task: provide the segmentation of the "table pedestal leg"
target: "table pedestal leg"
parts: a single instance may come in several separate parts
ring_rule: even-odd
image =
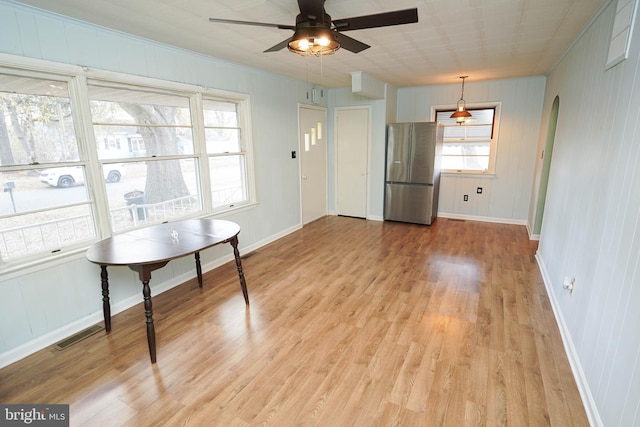
[[[110,309],[109,288],[108,279],[107,266],[101,264],[101,278],[103,309],[103,314],[105,329],[107,333],[111,331],[111,314]]]
[[[195,258],[197,275],[199,287],[202,288],[203,285],[202,272],[200,257],[200,253],[199,252],[195,252]]]
[[[240,281],[241,287],[245,301],[246,305],[249,305],[249,300],[247,288],[242,266],[241,261],[240,254],[238,248],[238,240],[236,235],[229,241],[233,248],[235,260]]]

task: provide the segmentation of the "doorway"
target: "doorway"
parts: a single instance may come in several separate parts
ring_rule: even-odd
[[[547,191],[548,185],[549,175],[557,125],[559,109],[559,97],[556,96],[553,103],[549,121],[546,141],[543,153],[543,163],[541,171],[540,183],[537,201],[535,217],[533,229],[533,235],[539,235],[541,231],[543,217]]]
[[[336,109],[335,118],[336,132],[336,210],[338,215],[366,218],[367,214],[367,188],[368,166],[368,149],[370,137],[370,121],[371,111],[370,107],[348,107]]]
[[[299,105],[299,145],[301,188],[301,213],[303,225],[327,215],[328,198],[327,193],[327,176],[326,109],[307,105]]]

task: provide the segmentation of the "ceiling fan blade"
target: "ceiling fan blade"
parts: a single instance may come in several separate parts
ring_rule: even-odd
[[[295,30],[295,26],[285,25],[279,24],[265,23],[249,21],[243,21],[223,19],[213,18],[209,18],[209,22],[218,23],[235,24],[256,26],[269,27],[283,29]]]
[[[298,4],[301,15],[315,19],[321,18],[325,15],[324,4],[324,0],[298,0]]]
[[[280,50],[288,46],[289,42],[291,41],[291,37],[283,41],[264,51],[262,52],[264,53],[271,52],[275,52]]]
[[[358,53],[364,50],[369,48],[370,46],[357,40],[345,35],[335,31],[335,36],[341,48],[343,48],[354,53]]]
[[[377,14],[355,17],[344,19],[333,20],[333,24],[338,31],[346,31],[373,28],[414,23],[418,23],[418,15],[417,8],[401,10]]]

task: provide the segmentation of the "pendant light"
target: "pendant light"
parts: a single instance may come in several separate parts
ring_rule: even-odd
[[[450,117],[451,118],[456,119],[456,122],[461,125],[469,118],[473,116],[466,110],[464,98],[464,84],[465,80],[469,76],[459,76],[462,80],[462,89],[461,96],[457,103],[456,113],[455,111]]]

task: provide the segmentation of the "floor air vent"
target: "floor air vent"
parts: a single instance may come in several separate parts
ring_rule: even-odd
[[[100,324],[96,324],[75,334],[70,337],[56,343],[55,346],[56,349],[61,351],[90,336],[104,329],[104,326]]]
[[[463,219],[459,219],[449,218],[446,220],[450,221],[459,222],[465,222],[467,221]]]

